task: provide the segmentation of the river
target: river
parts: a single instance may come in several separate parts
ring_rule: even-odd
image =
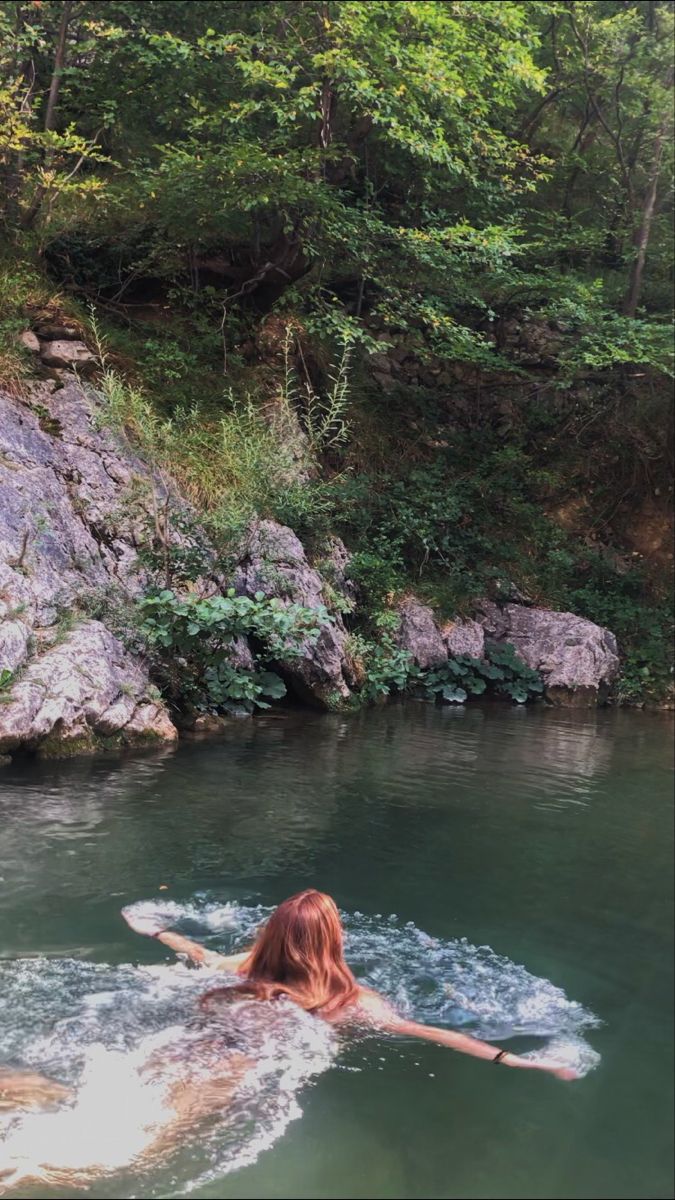
[[[275,1061],[239,1113],[140,1172],[123,1162],[79,1193],[43,1185],[8,1193],[25,1196],[292,1198],[659,1198],[672,1196],[672,724],[664,715],[608,710],[590,714],[492,705],[442,709],[413,701],[347,717],[280,711],[231,725],[222,738],[136,756],[10,765],[0,773],[1,858],[0,939],[0,1065],[30,1066],[106,1095],[88,1109],[94,1143],[101,1114],[133,1140],[134,1104],[125,1102],[125,1071],[143,1038],[169,1036],[204,985],[199,973],[174,965],[161,944],[131,934],[118,915],[123,904],[162,902],[179,926],[219,949],[242,945],[269,906],[307,885],[331,892],[345,915],[350,955],[357,971],[422,1019],[457,1024],[525,1051],[564,1055],[584,1073],[576,1083],[485,1064],[432,1045],[369,1038],[333,1046],[305,1024],[290,1032],[284,1069]]]

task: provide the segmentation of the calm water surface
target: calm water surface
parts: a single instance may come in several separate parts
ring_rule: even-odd
[[[672,1196],[672,725],[662,715],[606,712],[591,715],[477,706],[458,711],[411,703],[346,718],[289,712],[234,724],[223,739],[142,757],[12,766],[0,774],[0,954],[9,996],[21,970],[27,973],[0,1029],[0,1062],[31,1062],[31,1037],[44,1037],[59,987],[74,989],[61,1003],[80,1004],[82,998],[63,963],[152,965],[168,961],[162,946],[129,933],[117,916],[123,903],[168,897],[194,918],[195,902],[207,914],[230,901],[240,923],[251,906],[268,905],[309,884],[333,893],[343,911],[372,919],[390,990],[406,976],[407,942],[425,932],[442,948],[430,969],[430,995],[446,962],[443,947],[462,937],[505,958],[487,961],[486,990],[494,986],[494,969],[504,970],[504,988],[521,985],[509,962],[553,984],[603,1023],[583,1034],[601,1058],[598,1066],[575,1085],[541,1075],[495,1068],[431,1045],[372,1041],[346,1047],[332,1065],[295,1092],[302,1114],[246,1166],[213,1173],[195,1145],[140,1179],[127,1173],[91,1187],[89,1196],[272,1198],[659,1198]],[[228,925],[208,920],[204,930],[213,946],[232,944]],[[22,1195],[62,1196],[76,1193],[42,1188]]]

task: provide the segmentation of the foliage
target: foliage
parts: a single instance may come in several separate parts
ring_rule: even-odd
[[[143,597],[139,603],[142,620],[141,631],[156,656],[155,668],[167,695],[179,707],[212,711],[240,709],[250,712],[255,708],[268,708],[270,699],[277,699],[285,695],[285,685],[277,673],[266,668],[272,663],[291,660],[299,654],[304,643],[315,641],[330,618],[323,606],[312,609],[267,598],[260,592],[253,598],[238,596],[231,589],[227,594],[204,598],[193,594],[182,596],[167,589]],[[254,650],[252,665],[242,665],[238,639],[249,638]]]
[[[544,687],[540,674],[528,667],[509,643],[487,642],[485,658],[480,659],[469,656],[460,656],[448,659],[447,663],[422,675],[418,683],[425,694],[448,703],[464,703],[469,695],[480,696],[488,689],[498,695],[506,696],[521,705],[542,695]]]
[[[182,492],[204,515],[205,528],[224,549],[235,549],[255,513],[274,516],[301,526],[320,525],[327,504],[321,487],[303,488],[298,481],[298,466],[293,445],[284,436],[284,430],[269,421],[248,395],[241,401],[228,389],[225,409],[201,408],[197,402],[189,409],[178,408],[171,416],[163,416],[141,389],[125,381],[104,356],[104,369],[97,384],[100,407],[100,422],[114,428],[145,456],[155,469],[169,474],[180,486]],[[162,491],[169,491],[168,479]]]
[[[367,703],[375,702],[395,692],[405,692],[410,680],[412,669],[412,660],[409,652],[397,646],[391,632],[385,628],[378,631],[375,637],[368,637],[356,632],[350,635],[349,652],[361,669],[362,680],[359,692],[360,699]]]
[[[101,416],[153,463],[160,482],[140,513],[143,565],[167,583],[182,584],[208,563],[179,503],[162,510],[172,479],[201,514],[220,563],[231,556],[254,514],[276,517],[311,542],[338,531],[355,551],[350,570],[361,596],[352,624],[369,640],[375,614],[410,584],[453,614],[478,595],[518,586],[542,602],[570,607],[615,629],[627,660],[622,695],[658,694],[667,683],[669,622],[659,574],[626,569],[627,508],[639,516],[651,502],[664,511],[671,455],[664,381],[671,372],[673,0],[516,0],[507,4],[488,0],[251,0],[243,5],[194,0],[149,5],[141,0],[0,1],[0,223],[8,249],[0,280],[0,382],[18,391],[32,366],[16,337],[44,305],[56,316],[66,303],[31,264],[40,257],[60,288],[96,304],[111,350],[102,352]],[[269,318],[286,323],[285,359],[266,358],[259,326]],[[424,386],[392,386],[391,365],[413,360],[425,367]],[[579,500],[589,503],[582,523],[560,517]]]

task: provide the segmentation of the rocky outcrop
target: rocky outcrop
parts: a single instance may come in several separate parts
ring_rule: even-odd
[[[62,387],[54,381],[33,384],[22,398],[0,392],[0,752],[72,753],[112,741],[118,744],[175,739],[176,730],[154,687],[140,648],[120,633],[119,612],[129,611],[148,580],[139,568],[138,545],[148,532],[130,498],[154,491],[162,499],[164,484],[114,435],[100,426],[94,398],[66,371]],[[359,597],[349,577],[349,551],[336,537],[316,564],[311,563],[293,530],[267,519],[253,523],[232,576],[219,577],[205,564],[205,590],[234,588],[239,594],[271,596],[314,609],[325,605],[331,614],[318,635],[277,665],[292,691],[304,701],[329,709],[343,706],[362,682],[352,657],[344,621]],[[483,657],[485,636],[513,644],[527,664],[542,673],[551,702],[590,704],[602,699],[619,666],[613,634],[579,617],[515,603],[482,601],[475,619],[459,619],[440,628],[430,607],[409,596],[400,604],[398,642],[422,671],[440,666],[451,656]],[[255,660],[245,639],[239,639],[233,651],[232,665],[251,671]],[[70,327],[62,341],[78,346]],[[41,350],[47,343],[42,325],[37,331]]]
[[[234,583],[237,593],[253,596],[258,592],[315,609],[325,603],[323,579],[308,561],[302,544],[290,528],[269,520],[255,521],[249,532],[245,547],[234,574]],[[346,632],[340,615],[336,614],[321,630],[317,640],[305,642],[299,657],[292,657],[278,664],[292,689],[300,698],[324,708],[335,708],[350,697],[345,650]]]
[[[90,750],[110,739],[116,744],[134,744],[154,738],[163,741],[172,740],[178,735],[165,709],[150,686],[146,670],[99,621],[85,621],[64,638],[30,661],[0,712],[0,753],[10,752],[20,747],[46,754],[62,755]]]
[[[440,631],[449,657],[469,656],[473,658],[482,659],[485,653],[485,631],[479,622],[472,619],[457,619],[456,621],[446,623]]]
[[[400,648],[408,651],[414,664],[423,670],[438,666],[447,661],[448,653],[445,643],[430,607],[422,604],[413,598],[407,598],[399,607],[400,622],[396,640]]]
[[[575,614],[513,604],[501,606],[485,600],[480,606],[477,616],[487,635],[495,640],[511,643],[527,665],[540,672],[544,681],[546,699],[555,704],[585,707],[594,706],[605,698],[609,687],[618,674],[619,662],[616,639],[611,632]]]
[[[120,534],[116,520],[132,482],[147,473],[142,463],[123,450],[112,435],[96,428],[91,402],[75,381],[57,390],[53,383],[34,385],[22,400],[0,392],[0,671],[7,671],[0,703],[0,746],[70,751],[93,745],[99,736],[135,740],[176,737],[165,708],[155,699],[146,663],[132,654],[98,621],[86,620],[86,608],[131,602],[143,583],[136,569],[136,550],[132,533]]]

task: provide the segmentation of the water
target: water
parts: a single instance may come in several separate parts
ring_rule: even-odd
[[[223,739],[130,758],[12,766],[0,774],[2,849],[0,912],[0,1063],[42,1070],[79,1090],[75,1108],[4,1122],[14,1158],[39,1144],[73,1167],[98,1158],[108,1171],[79,1190],[63,1179],[8,1192],[18,1196],[297,1198],[667,1197],[672,1195],[672,724],[661,715],[634,713],[569,714],[495,706],[444,709],[411,703],[348,718],[279,713],[232,725]],[[146,901],[166,904],[182,929],[224,950],[243,945],[269,906],[311,884],[334,894],[345,915],[351,960],[358,972],[419,1019],[457,1025],[527,1053],[573,1062],[585,1075],[576,1083],[491,1066],[429,1044],[371,1038],[340,1041],[322,1023],[281,1006],[271,1027],[258,1005],[237,1010],[235,1048],[196,1025],[193,1013],[209,977],[177,965],[160,944],[128,932],[118,916],[121,906]],[[187,1060],[202,1089],[210,1079],[242,1080],[228,1102],[144,1166],[130,1161],[145,1139],[143,1126],[166,1120],[165,1085]],[[153,1053],[163,1065],[153,1074],[138,1071]]]

